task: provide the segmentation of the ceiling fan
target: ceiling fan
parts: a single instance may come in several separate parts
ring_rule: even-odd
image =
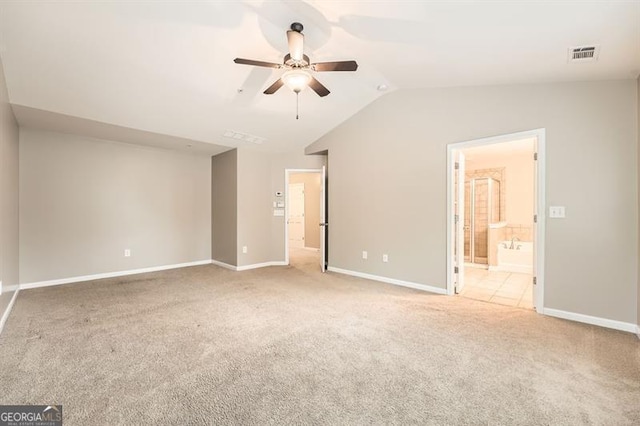
[[[330,92],[326,87],[310,74],[310,71],[320,72],[335,71],[357,71],[358,65],[355,60],[311,63],[309,57],[303,53],[304,39],[302,23],[293,22],[287,32],[287,36],[289,51],[285,56],[282,64],[239,58],[234,59],[235,64],[241,64],[287,70],[284,74],[262,93],[269,95],[274,93],[284,85],[288,87],[297,94],[308,86],[321,97],[327,96]]]

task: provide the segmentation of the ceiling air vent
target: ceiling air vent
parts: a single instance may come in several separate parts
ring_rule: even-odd
[[[222,136],[233,139],[252,143],[257,144],[261,144],[267,140],[265,138],[256,136],[241,132],[231,130],[227,130]]]
[[[574,47],[568,49],[568,61],[573,63],[586,62],[592,62],[597,60],[599,55],[600,50],[600,46],[582,46],[580,47]]]

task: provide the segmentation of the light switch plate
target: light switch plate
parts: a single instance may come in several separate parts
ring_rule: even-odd
[[[565,207],[563,206],[550,206],[549,209],[549,217],[552,218],[565,218]]]

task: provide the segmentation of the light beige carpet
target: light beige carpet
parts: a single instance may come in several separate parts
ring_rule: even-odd
[[[634,335],[537,315],[530,311],[455,297],[441,296],[335,274],[320,274],[311,255],[295,266],[270,268],[236,273],[212,265],[25,291],[20,293],[0,340],[0,404],[63,404],[66,425],[135,424],[376,424],[640,425],[640,344]]]

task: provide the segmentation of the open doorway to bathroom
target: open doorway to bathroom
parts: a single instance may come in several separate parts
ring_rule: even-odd
[[[286,177],[287,190],[286,195],[286,229],[285,233],[288,264],[295,266],[315,266],[321,263],[321,234],[322,228],[318,225],[321,223],[322,195],[322,170],[286,170]]]
[[[449,205],[452,218],[449,228],[451,237],[449,293],[492,303],[542,311],[542,232],[543,216],[537,213],[541,210],[541,181],[543,177],[540,166],[544,140],[544,130],[527,132],[449,145],[450,174]]]

